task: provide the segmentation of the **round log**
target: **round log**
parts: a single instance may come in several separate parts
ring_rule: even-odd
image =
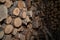
[[[7,34],[10,34],[13,30],[13,26],[11,25],[6,25],[4,32]]]
[[[20,12],[19,8],[15,8],[13,11],[13,15],[14,15],[18,16]]]
[[[14,26],[16,27],[20,27],[22,24],[22,20],[18,17],[19,18],[15,18],[14,21]]]

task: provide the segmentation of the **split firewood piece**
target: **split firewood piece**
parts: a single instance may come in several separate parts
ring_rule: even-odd
[[[1,40],[11,40],[12,36],[13,35],[4,35],[4,38]]]
[[[0,10],[1,8],[0,13],[0,21],[1,21],[6,18],[8,17],[8,11],[6,7],[7,6],[1,5],[0,6]]]
[[[16,35],[18,33],[18,29],[14,28],[13,32],[11,33],[14,35]]]
[[[25,12],[20,13],[20,17],[24,19],[28,16],[25,14],[28,12],[23,11]]]
[[[12,22],[12,17],[10,16],[6,18],[6,23],[9,24]]]
[[[22,22],[24,25],[28,25],[27,24],[26,20],[22,20]]]
[[[0,31],[0,39],[2,39],[4,35],[4,31]]]
[[[23,31],[24,31],[24,29],[22,25],[18,30],[18,32]]]
[[[19,8],[15,8],[13,11],[13,14],[17,16],[18,16],[20,12]]]
[[[23,1],[18,1],[18,5],[19,9],[24,9],[22,8],[26,7],[25,2]]]
[[[6,24],[4,23],[0,26],[4,29],[5,29]]]
[[[29,16],[27,16],[25,20],[26,20],[27,23],[31,21],[29,18]]]
[[[26,3],[28,10],[31,6],[31,0],[26,0]]]
[[[29,40],[30,40],[31,36],[31,32],[29,30],[26,35],[26,39]]]
[[[12,7],[10,6],[14,3],[12,1],[8,0],[6,0],[6,3],[4,4],[7,8]]]
[[[19,18],[15,18],[14,21],[14,26],[16,27],[20,27],[22,24],[22,20],[18,17]]]
[[[19,32],[18,36],[20,39],[21,40],[26,40],[26,38],[24,34],[20,33]]]
[[[12,40],[20,40],[17,38],[12,38]]]
[[[30,29],[32,29],[32,24],[28,24],[27,27]]]
[[[22,14],[22,18],[26,18],[27,14],[26,16],[26,12],[23,12]]]
[[[30,17],[32,17],[33,12],[30,10],[31,11],[27,11],[27,15]]]
[[[26,13],[27,10],[26,6],[25,8],[24,6],[23,11],[25,11]]]
[[[4,0],[0,0],[0,2],[4,3],[6,1]]]
[[[6,34],[10,34],[13,30],[14,29],[12,25],[6,25],[5,30],[4,30]]]

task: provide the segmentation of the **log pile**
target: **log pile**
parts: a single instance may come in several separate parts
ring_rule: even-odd
[[[3,40],[30,40],[30,38],[32,34],[32,19],[31,21],[32,15],[32,9],[31,11],[31,15],[27,8],[25,1],[20,0],[16,1],[10,0],[0,0],[0,3],[4,3],[0,5],[0,10],[1,8],[0,13],[0,39]],[[27,14],[28,14],[28,15],[27,16]]]
[[[59,30],[60,32],[59,27],[60,29],[59,24],[60,26],[59,22],[60,14],[59,16],[60,13],[58,9],[59,9],[58,6],[59,8],[59,3],[60,1],[56,1],[50,0],[52,1],[46,0],[0,0],[0,40],[58,40],[60,39],[55,37],[58,36],[56,34],[60,35],[59,34]]]

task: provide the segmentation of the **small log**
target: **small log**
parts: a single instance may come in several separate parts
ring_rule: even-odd
[[[12,17],[10,16],[6,18],[6,23],[9,24],[12,22]]]
[[[22,20],[18,17],[19,18],[15,18],[14,21],[14,26],[16,27],[20,27],[22,24]]]
[[[13,15],[14,15],[18,16],[20,12],[19,8],[15,8],[13,11]]]
[[[4,32],[7,34],[10,34],[13,30],[14,29],[12,25],[6,25]]]
[[[25,1],[18,1],[18,5],[19,9],[23,9],[25,6],[26,8],[26,6],[24,2]]]
[[[8,0],[6,0],[5,4],[4,4],[7,8],[12,7],[10,6],[14,3],[12,1]]]
[[[2,39],[4,35],[4,31],[0,31],[0,39]]]
[[[18,33],[18,29],[14,28],[13,32],[11,33],[14,35],[16,35]]]

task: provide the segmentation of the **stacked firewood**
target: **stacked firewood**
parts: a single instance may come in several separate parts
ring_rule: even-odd
[[[17,0],[13,1],[15,0],[0,0],[0,4],[1,2],[0,7],[0,39],[5,40],[30,40],[31,35],[32,35],[32,30],[33,32],[32,25],[32,11],[30,7],[28,7],[27,6],[26,2],[21,0],[15,1]],[[35,37],[33,35],[32,38]],[[29,8],[29,10],[27,9]],[[28,2],[28,1],[27,0],[27,2]],[[32,40],[34,39],[31,39]]]
[[[59,40],[59,36],[58,38],[60,30],[60,29],[59,25],[60,26],[59,21],[60,15],[59,8],[60,4],[59,6],[60,1],[57,0],[57,1],[50,0],[52,1],[48,0],[0,0],[0,39],[3,40]]]

